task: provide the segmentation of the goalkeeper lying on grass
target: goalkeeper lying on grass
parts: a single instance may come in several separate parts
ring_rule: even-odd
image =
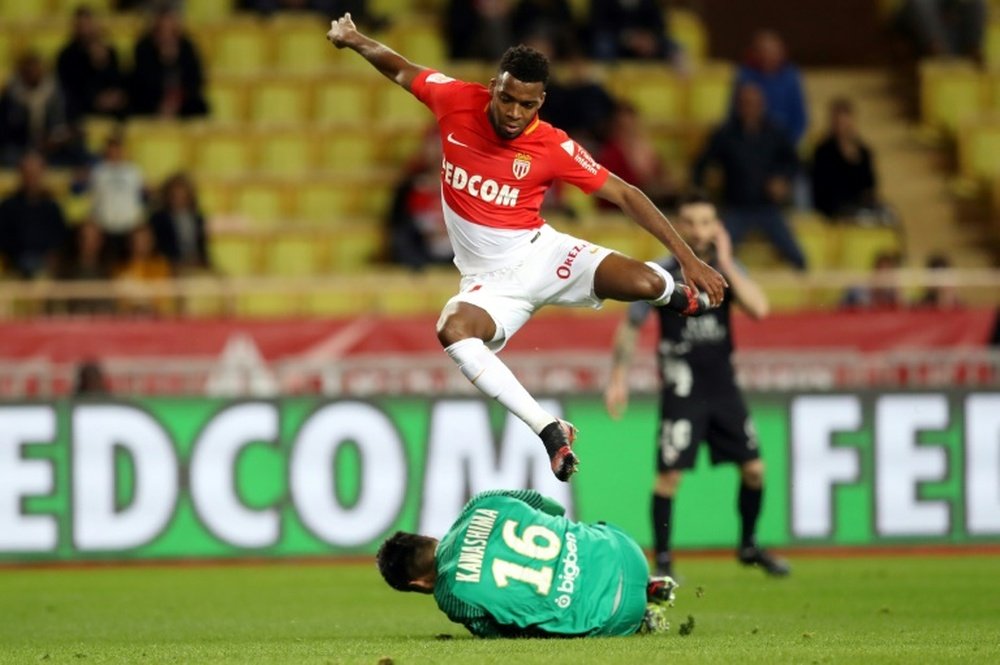
[[[622,531],[602,523],[587,525],[567,520],[563,507],[535,491],[487,491],[474,496],[442,540],[399,531],[383,543],[377,555],[378,568],[389,585],[398,590],[433,593],[440,609],[453,621],[465,625],[472,634],[483,637],[570,636],[611,636],[666,631],[668,626],[662,607],[673,602],[675,582],[669,577],[650,578],[646,559],[637,544]]]

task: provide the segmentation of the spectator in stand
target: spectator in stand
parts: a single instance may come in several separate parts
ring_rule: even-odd
[[[85,162],[85,153],[79,136],[74,133],[68,121],[65,98],[56,79],[48,72],[40,55],[35,52],[27,52],[18,59],[15,72],[0,96],[0,164],[10,167],[16,165],[27,151],[38,151],[52,163],[62,165],[76,165]]]
[[[137,284],[163,282],[170,279],[173,274],[168,260],[156,251],[154,237],[149,226],[143,225],[134,229],[129,236],[130,242],[129,257],[116,275],[116,279],[125,283],[126,287],[123,291],[127,293],[129,284]],[[160,315],[172,313],[175,309],[173,299],[162,296],[150,296],[134,293],[123,297],[119,300],[119,311],[135,314],[149,314]]]
[[[60,84],[65,92],[69,117],[74,119],[88,114],[105,115],[123,118],[127,109],[126,78],[120,69],[117,53],[104,37],[93,11],[88,6],[80,6],[75,11],[70,41],[59,52],[57,70]]]
[[[987,25],[987,4],[985,0],[904,0],[898,15],[898,24],[916,45],[921,56],[947,56],[981,58],[985,26]]]
[[[860,138],[857,129],[853,104],[847,98],[835,98],[830,105],[830,125],[827,137],[815,148],[812,165],[812,195],[814,207],[830,219],[849,219],[871,214],[877,210],[877,182],[871,150]]]
[[[73,393],[74,397],[102,397],[110,394],[108,387],[108,381],[100,364],[95,360],[86,360],[80,364],[77,370],[76,378]]]
[[[183,30],[178,12],[171,8],[163,8],[156,13],[150,30],[140,38],[135,47],[131,99],[133,112],[142,115],[157,115],[165,117],[188,117],[207,115],[208,109],[203,90],[205,81],[201,59],[196,47]]]
[[[67,227],[62,210],[45,183],[45,160],[39,153],[30,152],[22,157],[19,167],[21,181],[18,188],[0,203],[0,252],[4,257],[4,264],[19,277],[29,279],[55,274],[59,257],[67,237]]]
[[[615,100],[594,75],[592,65],[578,49],[570,52],[565,68],[553,73],[546,87],[545,101],[539,112],[542,119],[562,129],[592,153],[596,153],[602,143],[607,137],[616,105]],[[546,55],[552,62],[555,57],[555,45],[546,34],[536,33],[525,39],[524,43]]]
[[[205,219],[199,208],[196,191],[190,178],[185,173],[177,173],[168,178],[163,185],[160,198],[160,207],[151,216],[149,222],[155,238],[157,251],[168,259],[175,273],[180,273],[209,268],[207,248]]]
[[[90,218],[104,233],[108,250],[113,260],[120,261],[125,257],[131,233],[144,222],[144,204],[145,192],[142,171],[137,165],[127,159],[123,139],[120,135],[115,134],[107,139],[103,160],[94,167],[91,173],[90,184],[93,205]]]
[[[755,34],[745,62],[740,66],[734,84],[732,112],[736,112],[737,92],[748,82],[753,83],[763,91],[769,116],[774,123],[783,129],[793,146],[797,146],[805,133],[808,121],[808,115],[799,69],[788,61],[784,41],[775,31],[763,30]]]
[[[400,183],[396,186],[388,222],[388,246],[389,260],[419,271],[428,265],[442,265],[451,263],[454,256],[447,233],[441,201],[440,165],[442,157],[440,139],[436,131],[427,131],[420,150],[408,166]]]
[[[918,307],[936,309],[953,309],[961,307],[963,303],[954,286],[947,285],[929,286],[914,304]],[[936,254],[928,257],[924,267],[932,272],[951,269],[952,264],[948,257],[942,254]]]
[[[677,55],[677,47],[668,37],[667,24],[664,12],[657,0],[590,0],[588,31],[591,42],[591,53],[594,58],[605,61],[621,59],[652,60],[663,60]]]
[[[577,43],[574,19],[571,8],[567,0],[520,0],[513,13],[512,24],[515,42],[526,43],[533,35],[540,34],[546,35],[554,44],[554,55],[561,59],[577,49]]]
[[[706,147],[694,164],[692,180],[697,187],[705,187],[708,168],[713,165],[721,170],[724,181],[722,196],[724,207],[723,217],[734,246],[738,246],[750,230],[758,229],[764,233],[787,261],[800,270],[806,269],[806,259],[782,212],[782,206],[787,203],[790,192],[790,182],[798,167],[796,152],[784,132],[768,118],[762,90],[754,83],[745,83],[737,90],[735,115],[712,133]]]
[[[677,194],[676,184],[656,151],[636,109],[628,102],[620,102],[613,117],[610,135],[597,152],[597,161],[627,182],[638,187],[659,207],[663,208],[671,206]],[[598,198],[598,208],[603,209],[618,209],[614,205]]]
[[[841,303],[841,307],[853,309],[879,309],[884,310],[899,309],[904,306],[904,299],[894,273],[902,266],[902,258],[897,252],[882,252],[875,259],[872,276],[869,285],[851,287],[845,293]]]
[[[450,0],[445,17],[445,35],[451,59],[467,59],[490,60],[498,59],[513,42],[513,16],[514,4],[513,0]]]
[[[111,278],[112,272],[104,253],[104,235],[100,228],[93,223],[85,222],[77,227],[75,234],[75,252],[68,261],[61,277],[68,280],[105,280]],[[86,298],[84,299],[73,299],[67,302],[68,312],[76,314],[86,314],[107,313],[113,311],[113,302],[102,298]]]

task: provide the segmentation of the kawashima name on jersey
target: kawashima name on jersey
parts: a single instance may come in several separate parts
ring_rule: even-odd
[[[433,111],[439,124],[442,139],[443,155],[441,178],[446,217],[452,222],[458,221],[500,229],[522,230],[537,228],[544,223],[539,212],[545,192],[555,179],[566,181],[589,193],[601,188],[609,173],[564,132],[537,118],[516,139],[504,140],[498,136],[489,121],[487,112],[490,96],[486,86],[456,80],[431,70],[425,70],[414,81],[411,87],[413,94]]]

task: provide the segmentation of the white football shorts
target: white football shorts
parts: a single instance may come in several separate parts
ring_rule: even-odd
[[[548,225],[543,225],[528,247],[522,259],[511,266],[490,272],[463,276],[460,285],[460,292],[451,298],[447,303],[464,302],[479,307],[489,313],[497,326],[496,336],[486,345],[494,352],[499,351],[539,308],[548,305],[601,308],[603,301],[594,294],[594,280],[597,267],[612,250],[557,231]]]

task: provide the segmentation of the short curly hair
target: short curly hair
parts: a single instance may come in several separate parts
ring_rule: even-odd
[[[498,73],[508,72],[514,78],[526,83],[541,82],[543,86],[547,84],[549,76],[549,60],[543,53],[522,44],[508,48],[500,60]]]

